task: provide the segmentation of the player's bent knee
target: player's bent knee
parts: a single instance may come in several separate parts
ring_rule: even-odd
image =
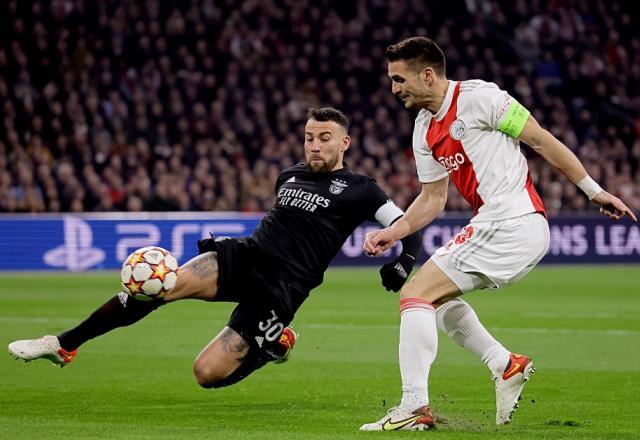
[[[268,362],[274,360],[271,355],[267,355],[257,350],[248,349],[245,356],[237,362],[229,362],[207,363],[203,357],[199,357],[194,363],[193,369],[195,378],[200,386],[204,388],[219,388],[229,386],[243,380]]]
[[[193,367],[193,372],[198,385],[207,389],[216,387],[216,385],[228,377],[232,373],[211,365],[204,362],[195,361]]]
[[[400,291],[400,298],[420,297],[425,294],[424,290],[421,286],[417,286],[415,283],[409,282],[402,287]]]

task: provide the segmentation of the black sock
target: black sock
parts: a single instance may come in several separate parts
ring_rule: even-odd
[[[232,385],[242,380],[258,369],[265,365],[271,358],[265,356],[252,348],[250,348],[249,353],[246,358],[240,366],[228,376],[224,379],[210,385],[209,388],[220,388]]]
[[[216,388],[225,387],[236,383],[244,379],[255,371],[263,367],[266,363],[274,361],[278,359],[286,353],[286,348],[275,342],[272,346],[262,350],[251,347],[247,356],[241,365],[226,378],[211,385],[210,388]]]
[[[93,312],[87,319],[74,328],[58,335],[59,342],[62,348],[68,351],[72,351],[87,341],[98,336],[108,332],[116,328],[130,325],[138,321],[159,307],[164,304],[164,300],[160,299],[148,301],[137,300],[123,293],[120,293],[110,299],[100,307]]]

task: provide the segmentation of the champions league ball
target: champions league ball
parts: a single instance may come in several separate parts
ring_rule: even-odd
[[[156,246],[149,246],[137,250],[130,254],[124,262],[121,272],[121,281],[124,292],[141,300],[149,300],[158,295],[169,292],[176,285],[177,277],[178,263],[175,257],[167,250]]]

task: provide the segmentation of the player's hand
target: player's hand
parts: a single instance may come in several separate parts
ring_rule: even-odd
[[[398,292],[402,288],[413,268],[415,261],[413,257],[407,254],[403,254],[395,260],[384,265],[380,270],[381,281],[383,286],[388,291]]]
[[[390,228],[385,228],[385,229],[373,231],[367,234],[363,248],[367,255],[374,256],[379,256],[394,245],[397,240]]]
[[[637,219],[633,212],[618,198],[605,191],[601,191],[591,200],[601,206],[599,212],[615,220],[619,220],[627,214],[632,220],[637,221]]]

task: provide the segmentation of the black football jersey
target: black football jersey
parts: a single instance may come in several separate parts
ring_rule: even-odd
[[[352,172],[348,166],[330,173],[318,173],[310,171],[304,162],[282,171],[276,182],[276,204],[265,216],[255,230],[252,237],[257,243],[262,252],[279,262],[278,267],[284,274],[310,288],[321,284],[324,272],[345,241],[362,222],[376,220],[375,215],[378,209],[389,202],[389,198],[372,178]]]

